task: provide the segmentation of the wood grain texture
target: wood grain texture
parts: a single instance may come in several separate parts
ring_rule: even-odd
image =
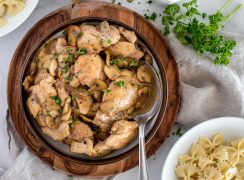
[[[168,135],[177,115],[180,101],[179,88],[179,81],[177,65],[167,45],[162,37],[160,32],[149,22],[141,16],[134,12],[125,8],[113,4],[89,2],[83,2],[74,6],[73,12],[71,6],[67,6],[52,13],[42,19],[29,30],[17,48],[13,56],[9,71],[8,80],[8,102],[13,123],[21,137],[32,152],[45,162],[58,169],[67,172],[67,173],[89,177],[99,177],[112,175],[126,171],[138,165],[138,155],[137,151],[125,159],[103,165],[89,165],[74,161],[60,156],[47,148],[33,135],[28,126],[23,114],[20,110],[20,103],[22,103],[19,98],[20,82],[21,78],[20,75],[23,70],[23,64],[28,55],[28,54],[37,41],[43,37],[49,30],[58,25],[73,18],[80,17],[85,17],[89,16],[111,18],[122,22],[136,29],[139,33],[143,34],[144,38],[148,41],[160,58],[161,61],[165,68],[168,88],[167,102],[165,112],[162,111],[158,117],[164,118],[157,131],[149,141],[146,147],[147,153],[147,157],[151,156],[160,146]]]

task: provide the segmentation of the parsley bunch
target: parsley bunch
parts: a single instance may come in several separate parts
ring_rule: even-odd
[[[222,36],[218,35],[218,31],[224,26],[234,13],[240,9],[242,5],[240,4],[229,14],[225,16],[222,13],[223,9],[233,0],[228,0],[215,14],[209,15],[207,20],[207,14],[199,12],[197,8],[197,0],[192,0],[189,2],[181,4],[187,10],[183,13],[180,13],[180,6],[176,4],[172,4],[167,6],[164,11],[164,15],[162,18],[162,23],[165,28],[164,34],[166,35],[170,33],[170,26],[173,26],[173,31],[176,35],[178,39],[182,44],[187,45],[191,45],[197,52],[202,53],[209,53],[215,58],[214,63],[221,65],[225,65],[229,64],[231,55],[232,55],[232,50],[236,44],[236,42],[232,40],[225,40]]]

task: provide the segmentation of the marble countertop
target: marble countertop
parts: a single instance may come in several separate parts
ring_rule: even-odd
[[[35,10],[29,18],[18,28],[16,30],[5,36],[0,38],[0,106],[0,169],[6,170],[8,168],[14,163],[14,158],[10,154],[8,147],[8,142],[5,117],[6,117],[7,105],[6,89],[8,69],[11,61],[11,58],[18,44],[21,40],[25,33],[40,19],[44,16],[60,7],[64,6],[70,3],[70,0],[40,0],[38,5]],[[160,179],[163,164],[166,157],[171,148],[178,138],[175,136],[170,136],[159,149],[155,154],[150,157],[148,161],[149,171],[150,176],[152,180],[156,180]],[[125,0],[116,0],[116,2],[121,2],[121,5],[129,8],[141,14],[147,13],[148,14],[155,11],[159,13],[163,11],[163,4],[160,3],[160,0],[153,0],[152,4],[148,5],[147,0],[139,1],[141,0],[134,0],[133,3],[129,3]],[[244,22],[241,17],[244,17],[244,7],[238,13],[234,15],[230,21],[225,26],[224,30],[229,32],[238,33],[244,35]],[[218,9],[225,0],[199,0],[199,8],[203,11],[207,13],[211,13]],[[138,167],[137,167],[130,170],[115,177],[116,180],[131,179],[137,179],[138,173]],[[161,18],[157,18],[155,22],[151,22],[160,29],[162,29]],[[243,2],[243,0],[236,0],[225,10],[228,11],[239,3]],[[173,132],[181,125],[175,125],[172,131]],[[103,0],[107,2],[111,2],[113,0]]]

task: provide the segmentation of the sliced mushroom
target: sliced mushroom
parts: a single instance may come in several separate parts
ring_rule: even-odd
[[[71,107],[70,102],[71,104],[71,99],[69,96],[66,100],[63,110],[63,114],[61,119],[64,121],[68,121],[71,115],[72,110]]]
[[[107,88],[107,84],[103,81],[98,79],[97,78],[94,82],[96,88],[94,89],[100,91],[106,89]]]
[[[148,83],[152,83],[152,76],[148,69],[147,70],[146,65],[144,65],[140,66],[137,70],[137,77],[139,81]]]
[[[111,57],[109,51],[107,50],[104,51],[106,55],[106,65],[110,66],[110,61]]]
[[[115,79],[119,78],[121,72],[118,68],[117,66],[106,66],[105,64],[104,71],[105,75],[111,80],[117,80]]]
[[[85,116],[84,115],[80,115],[80,116],[82,119],[84,121],[88,123],[92,123],[90,122],[94,121]]]
[[[145,62],[148,64],[152,65],[153,63],[152,57],[148,54],[147,53],[144,57]]]
[[[28,76],[24,79],[23,86],[26,91],[27,91],[32,83],[33,83],[33,76]]]
[[[76,46],[77,42],[77,37],[78,39],[81,31],[79,26],[73,25],[69,25],[67,28],[68,44],[71,46]]]
[[[149,93],[149,87],[144,87],[138,90],[138,95],[140,96],[144,95],[148,95]]]
[[[49,66],[49,71],[50,75],[55,76],[56,76],[58,65],[57,61],[54,59],[52,59]]]
[[[88,94],[89,93],[83,90],[82,90],[77,93],[75,93],[75,99],[78,105],[80,113],[83,114],[87,114],[91,108],[93,103],[93,101],[92,97]]]
[[[93,94],[94,99],[98,101],[101,101],[102,99],[103,94],[102,93],[101,91],[94,91]]]

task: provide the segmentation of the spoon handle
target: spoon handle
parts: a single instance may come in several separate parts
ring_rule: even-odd
[[[140,123],[139,126],[139,180],[147,180],[149,179],[148,176],[146,160],[145,143],[144,131],[145,125]]]

